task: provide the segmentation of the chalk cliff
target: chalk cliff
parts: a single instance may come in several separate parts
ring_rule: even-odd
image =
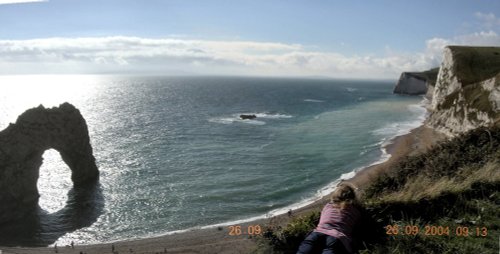
[[[403,72],[400,77],[394,88],[393,92],[399,94],[418,95],[422,95],[427,93],[429,89],[433,89],[437,76],[439,68],[435,68],[430,70],[422,72]]]
[[[99,174],[92,151],[86,123],[79,110],[69,103],[63,103],[59,107],[49,108],[39,107],[30,109],[19,116],[15,124],[11,124],[0,133],[0,224],[12,219],[21,218],[25,214],[31,212],[37,207],[39,195],[37,187],[37,182],[39,175],[39,170],[43,160],[42,156],[45,150],[53,148],[59,152],[63,160],[69,167],[72,172],[71,178],[75,186],[83,186],[87,183],[94,182],[98,179]]]
[[[431,111],[430,115],[427,121],[428,125],[449,135],[455,135],[481,126],[485,126],[500,122],[500,47],[479,47],[449,46],[444,49],[443,59],[432,96]]]

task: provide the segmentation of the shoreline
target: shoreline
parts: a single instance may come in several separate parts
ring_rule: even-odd
[[[243,235],[235,236],[229,234],[229,222],[204,227],[182,230],[181,232],[130,240],[119,241],[111,243],[107,243],[87,245],[79,245],[75,243],[74,249],[69,246],[57,246],[57,253],[113,253],[113,248],[116,253],[165,253],[165,249],[169,253],[246,253],[258,246],[251,235]],[[387,153],[391,155],[390,158],[381,163],[365,167],[358,171],[351,179],[339,180],[350,183],[361,189],[359,194],[363,194],[363,188],[382,174],[389,171],[391,166],[407,156],[417,154],[425,151],[438,141],[443,140],[445,136],[430,128],[422,125],[403,135],[394,137],[391,143],[385,147]],[[247,232],[247,228],[259,225],[262,229],[268,225],[279,226],[285,225],[290,219],[322,208],[328,201],[329,194],[309,204],[293,210],[291,218],[287,213],[267,218],[258,219],[232,225],[241,226],[242,232]],[[1,253],[23,253],[27,254],[42,253],[56,253],[55,247],[0,247]]]

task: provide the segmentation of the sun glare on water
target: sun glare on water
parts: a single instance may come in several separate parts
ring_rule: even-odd
[[[39,178],[37,184],[40,196],[39,201],[39,206],[48,213],[52,213],[64,208],[68,199],[68,193],[72,187],[71,176],[71,172],[68,166],[65,164],[60,155],[56,150],[50,149],[43,154],[43,162],[39,172]]]
[[[8,126],[8,123],[15,122],[18,116],[26,110],[41,105],[48,107],[53,107],[65,102],[76,104],[81,101],[82,95],[88,98],[89,94],[97,90],[96,83],[101,78],[97,76],[83,75],[22,75],[18,76],[0,76],[0,130]]]
[[[5,129],[10,123],[14,123],[19,115],[28,109],[42,105],[47,108],[57,106],[64,102],[69,102],[78,107],[83,107],[93,93],[98,92],[98,82],[102,78],[98,76],[76,75],[25,75],[23,76],[0,76],[0,130]],[[72,187],[71,176],[71,172],[69,168],[62,160],[60,155],[57,151],[50,149],[43,154],[43,163],[40,169],[38,182],[37,184],[40,196],[39,206],[50,214],[63,208],[66,204],[68,192]]]

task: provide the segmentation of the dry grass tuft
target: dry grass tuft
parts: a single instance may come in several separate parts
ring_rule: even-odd
[[[458,193],[470,189],[474,183],[491,183],[500,181],[500,162],[496,160],[486,164],[478,169],[468,167],[457,172],[457,176],[445,176],[438,179],[433,179],[423,175],[418,175],[415,177],[408,180],[401,190],[385,195],[381,199],[382,202],[396,202],[394,201],[406,202],[417,201],[424,198],[434,198],[446,193]]]

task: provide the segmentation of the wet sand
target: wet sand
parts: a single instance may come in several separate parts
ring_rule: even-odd
[[[0,247],[1,254],[9,253],[24,253],[28,254],[43,253],[85,253],[89,254],[100,253],[215,253],[249,253],[257,247],[257,237],[243,234],[238,236],[230,235],[229,225],[211,228],[201,229],[195,229],[185,232],[175,234],[144,239],[122,241],[113,243],[90,245],[79,245],[76,238],[74,248],[67,246],[50,247],[42,248]],[[445,139],[444,135],[436,132],[430,128],[422,126],[413,130],[408,134],[394,138],[392,145],[387,146],[387,151],[392,157],[383,163],[368,167],[357,173],[355,177],[346,181],[360,188],[360,194],[364,193],[362,188],[368,186],[370,182],[378,178],[380,174],[391,171],[391,166],[407,156],[423,152],[440,140]],[[293,211],[291,216],[284,214],[270,218],[257,220],[236,225],[241,227],[241,232],[248,232],[248,228],[255,228],[258,224],[262,229],[271,224],[275,226],[284,225],[292,218],[316,210],[320,210],[329,198],[325,197],[313,203]]]

